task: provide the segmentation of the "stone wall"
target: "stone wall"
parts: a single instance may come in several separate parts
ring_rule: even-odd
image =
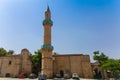
[[[54,59],[53,60],[54,74],[54,75],[59,74],[61,70],[65,73],[63,74],[69,74],[71,77],[72,73],[76,73],[80,76],[78,77],[89,78],[93,78],[92,67],[91,69],[90,59],[89,55],[77,54],[71,54],[69,55],[54,55],[53,57]]]
[[[8,55],[0,58],[0,76],[3,77],[16,77],[23,72],[27,74],[31,73],[32,71],[32,61],[31,63],[29,52],[25,53],[27,52],[21,52],[21,54],[13,55]],[[23,50],[25,50],[24,48]],[[25,54],[22,54],[23,53]]]

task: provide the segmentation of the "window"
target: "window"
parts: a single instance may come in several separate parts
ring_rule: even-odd
[[[13,64],[12,63],[12,61],[9,61],[9,65]]]

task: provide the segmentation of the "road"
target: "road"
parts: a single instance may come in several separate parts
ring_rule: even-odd
[[[0,78],[0,80],[38,80],[38,78],[34,79],[25,78],[25,79],[13,78]],[[72,79],[46,79],[49,80],[74,80]],[[96,80],[94,79],[79,79],[82,80]]]
[[[25,79],[13,78],[0,78],[0,80],[38,80],[38,78],[34,79],[30,79],[26,78]]]

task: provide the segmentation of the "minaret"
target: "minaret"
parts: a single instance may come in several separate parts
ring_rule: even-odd
[[[45,13],[45,20],[43,20],[44,32],[44,43],[42,47],[42,72],[40,73],[47,75],[47,78],[52,78],[53,76],[53,63],[52,56],[53,46],[51,44],[51,28],[53,24],[52,20],[51,19],[51,13],[48,5],[47,10]]]

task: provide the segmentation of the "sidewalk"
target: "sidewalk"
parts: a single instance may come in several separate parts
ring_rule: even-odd
[[[0,80],[38,80],[38,78],[34,79],[24,78],[25,79],[13,78],[0,78]],[[55,79],[46,79],[49,80],[74,80],[72,79],[65,79],[61,78],[57,78]],[[80,80],[96,80],[94,79],[86,79],[80,78]]]

